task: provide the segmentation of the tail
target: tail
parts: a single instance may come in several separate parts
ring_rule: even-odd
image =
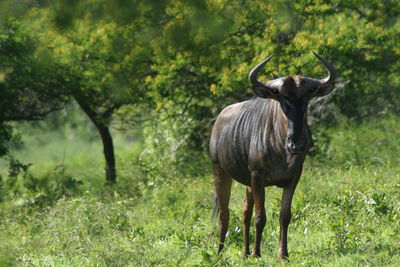
[[[211,238],[215,235],[215,229],[214,229],[217,218],[219,213],[219,209],[217,203],[217,196],[215,192],[213,197],[214,199],[214,204],[213,211],[211,217],[210,231],[207,238],[207,242],[209,242]]]
[[[219,213],[218,202],[216,193],[214,193],[214,205],[212,214],[211,219],[211,220],[215,222],[217,220],[217,216]]]

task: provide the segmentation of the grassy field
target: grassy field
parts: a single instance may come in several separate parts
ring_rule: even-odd
[[[26,175],[20,175],[17,182],[5,192],[4,201],[0,203],[0,266],[250,266],[273,266],[277,265],[294,266],[400,266],[400,128],[400,117],[388,116],[382,120],[365,123],[361,125],[345,124],[333,130],[327,130],[319,142],[322,153],[306,162],[305,169],[294,198],[292,223],[289,229],[289,263],[281,263],[276,259],[279,230],[278,220],[281,190],[273,187],[267,189],[267,224],[264,231],[261,258],[242,260],[241,204],[244,196],[244,186],[234,183],[231,204],[231,218],[225,251],[222,256],[216,255],[217,243],[217,224],[211,218],[213,206],[213,186],[211,172],[207,158],[201,158],[188,167],[192,174],[183,174],[167,164],[151,165],[140,156],[141,144],[134,138],[127,138],[121,134],[116,139],[119,179],[117,185],[105,185],[103,179],[103,164],[100,145],[96,137],[88,138],[69,130],[47,132],[42,129],[23,128],[29,132],[24,143],[16,152],[17,157],[33,164]],[[3,190],[8,182],[3,180]],[[5,167],[3,162],[2,171],[4,177]]]

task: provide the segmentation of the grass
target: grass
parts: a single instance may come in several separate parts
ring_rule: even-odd
[[[190,175],[175,171],[175,167],[163,163],[149,169],[147,162],[139,160],[140,147],[134,142],[128,145],[123,136],[117,137],[119,176],[119,182],[115,185],[105,185],[103,181],[103,167],[100,148],[95,139],[82,141],[77,137],[58,136],[54,132],[43,138],[48,141],[39,146],[33,137],[19,151],[19,156],[30,162],[36,160],[27,176],[19,178],[19,187],[0,205],[0,266],[278,266],[400,266],[400,170],[399,159],[400,145],[398,125],[400,118],[389,116],[381,121],[374,121],[361,125],[346,125],[327,132],[330,139],[317,158],[307,160],[304,172],[293,201],[293,218],[289,230],[289,244],[290,262],[281,264],[276,258],[279,231],[278,222],[281,190],[277,188],[267,188],[267,224],[264,231],[261,258],[242,260],[241,204],[244,196],[244,186],[234,183],[231,203],[231,217],[226,247],[222,256],[216,255],[217,243],[217,223],[211,219],[213,192],[212,178],[207,159],[198,160],[192,169],[204,170]]]

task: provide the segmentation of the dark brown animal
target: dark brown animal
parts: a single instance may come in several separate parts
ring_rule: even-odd
[[[223,249],[229,221],[229,213],[228,206],[230,197],[232,178],[247,186],[243,209],[242,220],[244,228],[244,255],[250,255],[249,242],[249,230],[253,207],[255,205],[255,242],[252,256],[260,257],[260,243],[263,229],[266,223],[266,217],[264,204],[265,196],[265,187],[274,185],[283,188],[282,200],[280,214],[280,233],[278,257],[283,258],[288,258],[287,239],[287,231],[291,216],[291,203],[294,192],[302,172],[303,163],[311,142],[311,135],[307,125],[307,106],[311,98],[327,95],[333,89],[336,76],[336,71],[331,64],[313,52],[328,71],[329,75],[323,79],[314,79],[301,76],[290,76],[277,78],[264,83],[257,80],[258,71],[273,57],[271,56],[252,69],[248,77],[256,96],[249,100],[226,107],[219,115],[213,127],[210,143],[210,152],[215,178],[215,187],[219,212],[219,228],[220,232],[218,254]]]

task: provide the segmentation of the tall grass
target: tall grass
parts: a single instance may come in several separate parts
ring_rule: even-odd
[[[95,136],[90,140],[69,134],[53,132],[47,136],[36,133],[30,136],[16,154],[28,162],[34,162],[27,175],[19,177],[19,186],[0,207],[0,265],[45,266],[238,266],[271,266],[284,264],[276,259],[279,228],[278,223],[281,189],[272,187],[267,189],[267,222],[262,241],[262,258],[242,260],[241,204],[244,196],[244,186],[234,183],[230,207],[231,217],[226,247],[222,256],[216,255],[217,235],[216,222],[211,220],[213,191],[213,185],[208,160],[205,156],[187,167],[198,172],[181,172],[182,166],[171,166],[147,162],[140,154],[140,145],[125,139],[121,136],[117,138],[117,156],[120,176],[117,185],[104,185],[101,149]],[[319,155],[306,161],[305,169],[293,201],[293,218],[289,230],[289,266],[400,266],[400,169],[398,156],[400,152],[399,126],[400,118],[392,115],[377,121],[372,121],[359,125],[343,124],[338,128],[324,131],[325,139],[315,141],[321,146]]]

